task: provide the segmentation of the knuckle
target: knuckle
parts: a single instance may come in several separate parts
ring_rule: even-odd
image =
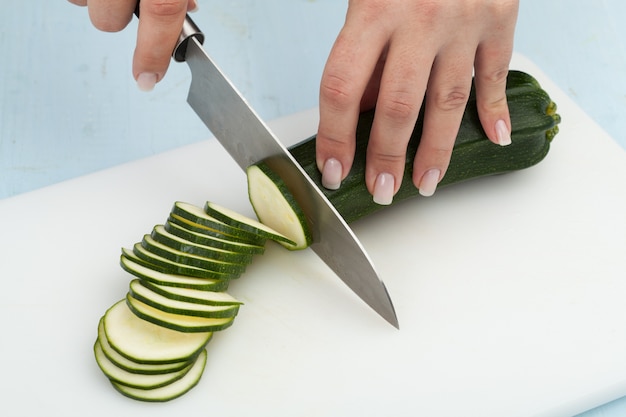
[[[411,121],[417,117],[418,110],[416,101],[412,99],[410,94],[402,92],[391,93],[388,97],[381,100],[377,110],[385,119],[398,123],[405,123]]]
[[[508,105],[506,96],[503,95],[496,98],[490,99],[483,99],[477,100],[477,105],[479,114],[487,114],[498,113],[507,108]]]
[[[437,109],[444,111],[452,111],[464,108],[469,98],[469,91],[460,87],[454,87],[450,89],[440,92],[435,92],[432,102]]]
[[[393,166],[401,164],[404,164],[406,158],[406,154],[389,153],[381,152],[376,152],[371,154],[371,159],[376,161],[380,164],[387,166]]]
[[[505,85],[507,78],[509,70],[508,66],[503,66],[486,71],[481,71],[479,75],[482,83],[494,85]]]
[[[347,78],[341,76],[334,73],[328,73],[323,78],[320,87],[320,97],[322,101],[326,103],[335,110],[341,111],[349,108],[354,101],[354,87]]]
[[[353,140],[351,140],[349,136],[345,135],[338,135],[333,132],[328,131],[320,130],[317,135],[316,142],[318,150],[340,152],[346,151],[349,147],[350,148],[354,146]]]
[[[147,1],[142,3],[142,12],[150,14],[158,17],[169,18],[178,17],[186,11],[186,2],[179,0],[154,0],[152,1]]]

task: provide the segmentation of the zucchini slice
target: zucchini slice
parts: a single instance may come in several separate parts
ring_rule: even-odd
[[[171,287],[179,287],[197,290],[198,291],[223,291],[227,289],[229,284],[229,279],[223,279],[199,278],[160,272],[155,265],[141,263],[144,262],[131,251],[127,249],[122,249],[122,254],[120,257],[120,264],[123,269],[144,281],[152,283],[156,285]]]
[[[141,280],[141,284],[152,291],[173,300],[185,301],[199,304],[214,305],[240,305],[244,304],[228,293],[221,291],[209,291],[190,288],[186,288],[167,286],[156,284],[152,282]]]
[[[133,246],[133,252],[137,258],[141,259],[147,263],[159,267],[159,271],[163,272],[200,278],[206,278],[224,280],[228,280],[238,278],[241,272],[231,272],[227,273],[177,262],[174,260],[166,258],[156,253],[150,251],[143,247],[140,241]]]
[[[225,223],[208,214],[201,208],[191,204],[182,202],[176,202],[173,207],[170,213],[170,217],[177,219],[183,219],[194,224],[206,229],[215,231],[241,240],[250,243],[255,243],[264,242],[265,238],[256,234]]]
[[[247,264],[251,262],[254,254],[234,251],[196,243],[182,238],[167,231],[163,225],[156,225],[151,234],[153,240],[181,252],[205,258],[221,261],[240,264]]]
[[[183,226],[169,220],[164,224],[164,229],[171,234],[179,237],[193,243],[205,246],[209,246],[234,252],[249,254],[254,255],[264,253],[265,249],[264,245],[258,245],[227,239],[225,235],[216,233],[217,236],[213,236],[203,233],[194,231],[189,227]]]
[[[212,202],[206,202],[204,209],[205,212],[216,219],[236,228],[253,234],[259,236],[290,246],[294,246],[296,243],[283,234],[273,229],[258,221]]]
[[[246,243],[261,246],[265,246],[265,239],[259,238],[252,240],[252,237],[247,235],[243,237],[231,235],[221,232],[209,227],[191,221],[171,212],[166,222],[177,225],[190,231],[210,237],[214,237],[233,242]]]
[[[183,377],[192,367],[192,363],[180,370],[165,372],[158,374],[143,374],[130,372],[119,367],[108,358],[104,353],[99,340],[94,345],[94,352],[97,363],[102,371],[110,380],[129,387],[148,389],[158,388],[171,383]]]
[[[149,288],[145,286],[138,279],[134,279],[129,285],[129,290],[132,297],[152,307],[160,310],[164,312],[189,316],[199,317],[214,318],[233,317],[237,315],[240,303],[227,305],[229,304],[216,305],[202,304],[186,301],[175,300],[153,291]]]
[[[213,333],[209,331],[189,333],[179,332],[166,327],[160,326],[140,318],[129,308],[126,299],[122,299],[109,308],[103,318],[104,331],[107,339],[112,348],[123,356],[135,362],[146,364],[163,364],[193,360],[211,339]]]
[[[303,211],[279,176],[270,169],[264,163],[252,165],[247,168],[248,188],[248,195],[257,216],[262,223],[269,225],[283,235],[287,236],[293,243],[278,242],[288,249],[293,250],[306,249],[312,242],[312,236]]]
[[[202,350],[190,370],[181,378],[167,385],[158,388],[150,389],[145,389],[135,388],[120,384],[116,382],[112,381],[112,385],[122,394],[130,398],[137,400],[151,402],[165,402],[179,397],[187,392],[195,386],[200,380],[206,365],[207,355],[206,350]]]
[[[103,319],[101,319],[98,326],[98,336],[97,340],[103,353],[108,359],[110,361],[118,367],[129,372],[139,374],[162,374],[164,373],[178,371],[191,365],[192,361],[185,361],[162,364],[144,364],[133,361],[121,355],[110,346],[105,333]]]
[[[141,242],[141,246],[149,252],[174,262],[177,263],[225,274],[234,274],[239,275],[246,269],[247,263],[236,263],[219,260],[196,255],[188,253],[172,248],[153,239],[151,235],[146,234]]]
[[[166,312],[151,306],[139,300],[128,293],[127,296],[127,302],[130,310],[138,317],[159,326],[183,333],[192,334],[199,332],[201,333],[219,331],[231,326],[234,320],[234,316],[219,318],[211,318],[186,315]]]

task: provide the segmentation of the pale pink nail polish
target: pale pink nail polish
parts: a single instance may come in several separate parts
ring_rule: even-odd
[[[151,73],[140,73],[137,78],[137,84],[138,88],[142,91],[146,91],[147,92],[153,90],[155,85],[157,81],[157,74]]]
[[[511,144],[511,138],[509,130],[504,120],[498,120],[495,125],[496,132],[498,143],[502,146],[506,146]]]
[[[374,202],[381,205],[389,205],[392,203],[394,194],[395,182],[393,175],[386,173],[382,173],[377,176],[374,188],[373,199]]]
[[[429,169],[423,176],[419,184],[419,194],[426,197],[432,196],[435,192],[438,184],[441,173],[439,169]]]
[[[328,189],[335,190],[339,188],[341,184],[342,176],[342,165],[336,158],[330,158],[325,161],[322,172],[322,185]]]

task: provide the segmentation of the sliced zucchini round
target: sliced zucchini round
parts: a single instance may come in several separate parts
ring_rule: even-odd
[[[252,236],[245,235],[244,237],[240,237],[223,233],[209,227],[207,227],[184,218],[171,212],[166,222],[175,224],[191,231],[211,237],[215,237],[233,242],[247,243],[262,246],[264,245],[266,240],[260,237],[252,238]]]
[[[242,264],[247,264],[251,262],[253,255],[248,253],[237,252],[221,248],[199,244],[182,238],[167,231],[163,225],[158,225],[153,228],[151,236],[155,241],[181,252],[186,253],[202,257],[227,262]]]
[[[176,202],[173,207],[170,214],[171,217],[179,217],[187,220],[193,223],[218,232],[241,239],[247,242],[257,242],[263,238],[263,237],[251,232],[243,230],[225,223],[208,214],[201,208],[191,204],[182,202]]]
[[[285,235],[262,223],[254,219],[248,217],[212,202],[206,202],[204,209],[206,213],[224,223],[237,228],[238,229],[290,246],[294,246],[296,243]]]
[[[142,285],[157,293],[174,300],[184,301],[201,304],[214,305],[231,305],[244,304],[226,292],[222,291],[211,291],[189,288],[185,288],[162,285],[152,282],[141,280]]]
[[[101,319],[98,328],[98,336],[97,340],[105,356],[118,367],[131,373],[144,374],[162,374],[164,373],[178,371],[190,365],[193,361],[184,361],[161,364],[144,364],[133,361],[123,356],[113,349],[108,342],[104,328],[104,324],[103,319]]]
[[[212,332],[222,330],[232,325],[235,316],[220,318],[210,318],[185,315],[166,312],[151,306],[137,299],[128,292],[127,297],[128,306],[135,315],[158,326],[159,326],[183,333],[193,334],[197,332]]]
[[[194,231],[189,227],[186,227],[169,220],[164,225],[164,229],[170,233],[188,241],[201,245],[213,247],[240,253],[246,253],[254,255],[264,253],[265,247],[262,245],[257,245],[231,240],[222,234],[216,233],[217,236],[212,236],[205,233]]]
[[[98,365],[104,374],[111,380],[129,387],[148,389],[158,388],[169,384],[183,377],[192,367],[191,363],[184,368],[179,370],[154,374],[143,374],[130,372],[119,367],[108,358],[104,353],[99,340],[94,345],[94,354]]]
[[[214,305],[202,304],[186,301],[175,300],[162,295],[143,285],[140,280],[136,279],[130,282],[129,287],[130,293],[133,298],[164,312],[182,315],[199,317],[214,318],[233,317],[237,315],[240,304],[222,305]]]
[[[312,236],[304,213],[295,199],[282,180],[270,169],[262,163],[257,165],[252,165],[247,169],[248,189],[249,198],[256,214],[260,221],[285,236],[295,244],[290,244],[283,242],[279,242],[289,250],[299,250],[307,248],[312,242]]]
[[[122,394],[128,397],[136,400],[152,402],[162,402],[171,400],[181,396],[197,385],[200,380],[206,365],[207,354],[205,349],[201,351],[190,370],[181,378],[167,385],[158,388],[150,389],[142,389],[129,387],[112,381],[113,386]]]
[[[235,274],[239,275],[247,268],[247,263],[236,263],[219,260],[182,252],[154,240],[151,235],[146,234],[141,242],[142,247],[151,253],[177,263],[225,274]]]
[[[142,243],[138,242],[133,247],[133,253],[139,258],[150,264],[160,267],[159,271],[180,275],[184,275],[193,277],[226,280],[237,278],[242,272],[233,272],[227,273],[194,266],[174,261],[174,260],[166,258],[148,250],[142,246]]]
[[[152,283],[159,286],[186,288],[201,291],[212,291],[217,292],[227,290],[229,283],[229,279],[221,279],[201,278],[172,274],[159,271],[157,266],[145,262],[139,258],[131,251],[124,248],[120,257],[120,264],[123,269],[144,281]]]
[[[122,299],[109,308],[104,315],[103,322],[106,338],[113,349],[125,357],[135,362],[150,364],[161,364],[192,360],[205,346],[211,338],[213,333],[209,331],[189,333],[176,331],[153,323],[138,317],[129,307],[126,299]]]

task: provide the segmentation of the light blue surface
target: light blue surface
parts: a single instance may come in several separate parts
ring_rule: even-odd
[[[130,67],[136,25],[116,35],[99,32],[90,25],[85,9],[76,7],[63,0],[27,1],[9,2],[4,0],[0,20],[0,199],[208,138],[209,132],[184,102],[190,77],[186,65],[173,63],[165,80],[151,94],[141,93],[135,87]],[[200,0],[200,11],[193,17],[207,35],[206,47],[263,118],[271,119],[316,107],[319,80],[326,57],[344,18],[345,2],[334,0]],[[521,0],[515,49],[530,58],[626,150],[626,28],[623,24],[626,13],[626,3],[620,0],[589,1],[577,0]],[[580,415],[586,417],[620,417],[626,415],[625,398]]]

